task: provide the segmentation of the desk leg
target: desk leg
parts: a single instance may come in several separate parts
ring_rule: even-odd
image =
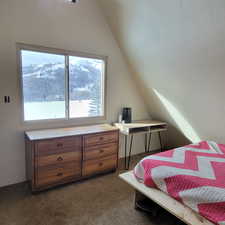
[[[148,136],[146,132],[145,137],[145,153],[149,152],[148,151]]]
[[[149,133],[148,145],[148,149],[147,152],[150,152],[151,140],[151,133]]]
[[[159,131],[158,133],[160,144],[160,149],[161,147],[160,151],[164,150],[163,149],[162,144],[161,133]]]
[[[125,135],[125,170],[127,167],[127,135]]]
[[[129,149],[130,147],[129,151],[129,155],[127,167],[127,171],[129,169],[131,156],[132,149],[133,139],[133,133],[131,136],[130,144]]]

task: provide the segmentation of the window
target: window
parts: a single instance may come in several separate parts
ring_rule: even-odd
[[[105,73],[106,61],[104,57],[92,56],[85,54],[76,54],[60,50],[43,49],[38,48],[22,47],[19,47],[22,84],[24,119],[26,121],[57,119],[68,119],[94,117],[104,117],[105,100],[104,96],[105,90]]]

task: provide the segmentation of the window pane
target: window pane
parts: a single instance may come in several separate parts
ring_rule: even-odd
[[[103,60],[86,58],[80,57],[70,56],[69,59],[70,76],[69,80],[70,100],[69,107],[70,105],[70,117],[73,118],[87,117],[104,116],[104,98],[103,100],[104,95],[103,91],[104,85],[104,72],[105,64]]]
[[[31,120],[54,119],[59,118],[65,118],[65,56],[53,54],[43,53],[24,50],[21,51],[22,61],[22,73],[23,87],[24,109],[24,118],[26,121]]]

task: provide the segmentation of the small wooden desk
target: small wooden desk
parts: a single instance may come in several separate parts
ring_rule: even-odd
[[[163,149],[162,143],[161,134],[160,132],[168,130],[167,129],[167,123],[159,121],[151,120],[142,120],[140,121],[135,121],[132,123],[115,123],[114,125],[118,128],[119,128],[121,133],[125,136],[125,169],[129,169],[131,155],[133,140],[133,135],[138,133],[142,133],[145,134],[145,152],[150,152],[151,138],[151,134],[157,131],[159,138],[161,150]],[[129,147],[129,152],[128,161],[127,158],[127,140],[130,135],[131,137]]]

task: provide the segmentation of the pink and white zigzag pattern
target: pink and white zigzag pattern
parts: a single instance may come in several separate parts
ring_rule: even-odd
[[[147,157],[140,161],[134,169],[134,174],[139,181],[150,187],[156,188],[161,190],[177,200],[188,206],[209,220],[216,224],[225,225],[225,145],[214,143],[216,142],[204,141],[197,144],[190,145],[153,155]]]

